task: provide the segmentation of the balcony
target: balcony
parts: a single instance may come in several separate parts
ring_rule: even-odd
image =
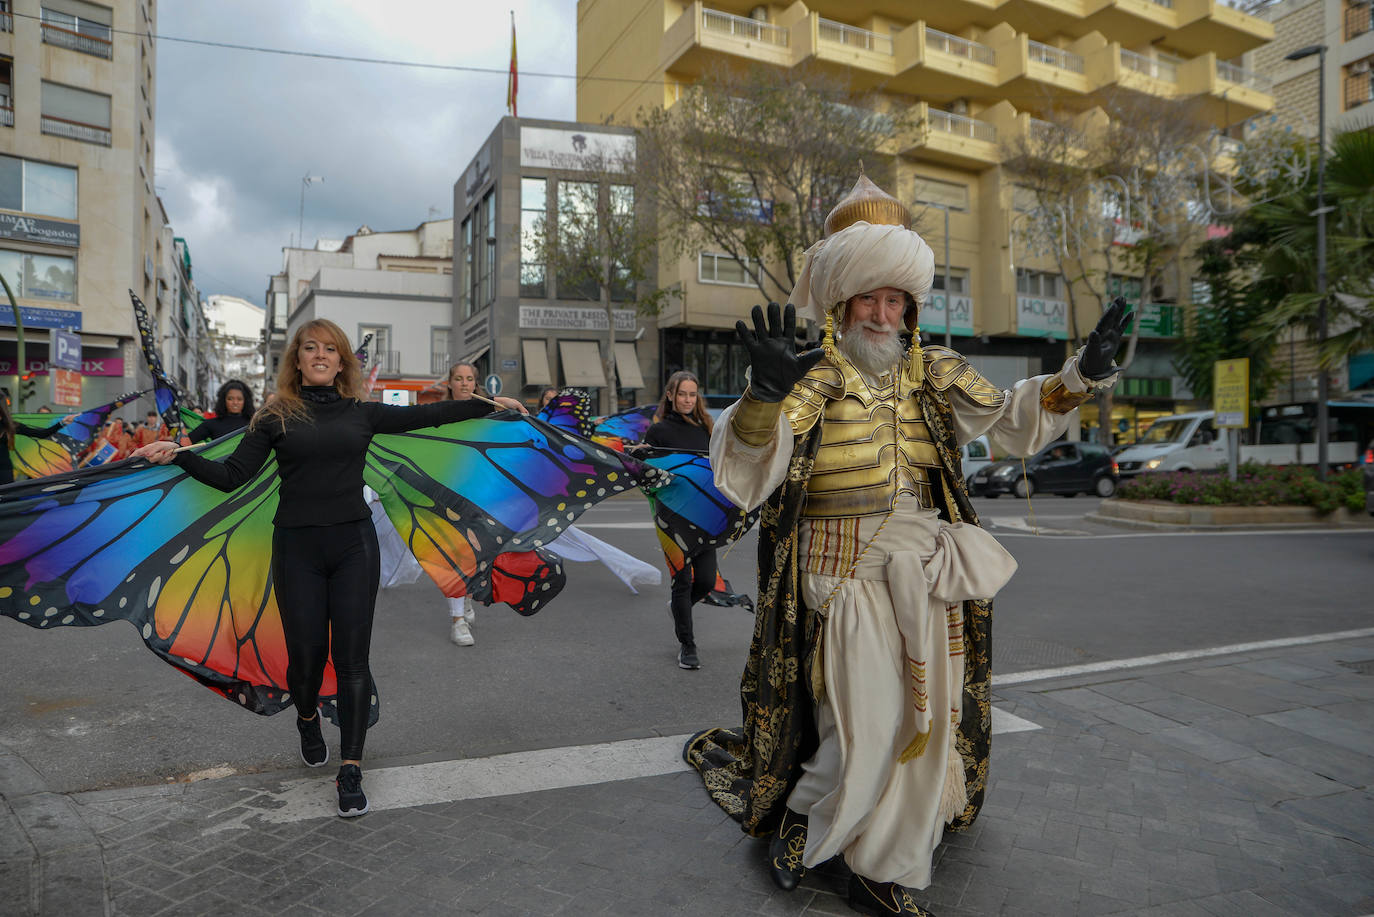
[[[895,74],[889,85],[893,91],[917,94],[937,94],[944,97],[959,96],[988,96],[999,83],[997,51],[993,47],[932,28],[923,21],[918,21],[897,32],[894,37],[895,51]]]
[[[1139,74],[1152,80],[1175,84],[1179,83],[1178,66],[1182,60],[1163,53],[1153,57],[1123,49],[1120,53],[1121,66],[1124,71]]]
[[[722,68],[738,67],[744,61],[787,68],[792,66],[794,59],[792,29],[704,7],[700,2],[694,2],[665,30],[660,46],[660,66],[664,71],[691,81]]]
[[[1349,41],[1374,29],[1374,3],[1364,3],[1359,5],[1348,6],[1343,12],[1344,40]]]
[[[893,53],[893,46],[891,37],[823,18],[818,18],[818,38],[821,43],[842,46],[846,51],[850,49],[871,52],[891,57]]]
[[[111,146],[111,129],[48,115],[41,116],[40,128],[42,133],[105,146]]]
[[[1177,20],[1174,33],[1169,36],[1169,45],[1187,56],[1198,56],[1212,51],[1221,59],[1231,59],[1273,40],[1275,36],[1274,25],[1266,20],[1236,10],[1217,0],[1175,0]]]
[[[0,106],[0,126],[13,127],[14,123],[14,108],[7,106]]]
[[[917,104],[912,112],[916,126],[907,137],[897,138],[898,152],[909,155],[919,152],[922,159],[936,160],[968,168],[980,169],[998,164],[1002,158],[997,143],[997,128],[991,123],[964,115],[932,108],[923,102]]]
[[[1035,41],[1028,41],[1028,58],[1030,62],[1080,75],[1084,73],[1084,59],[1081,55]]]
[[[1217,61],[1214,55],[1209,53],[1185,62],[1180,68],[1180,95],[1197,97],[1205,103],[1207,114],[1214,123],[1224,128],[1256,115],[1272,111],[1275,106],[1272,81],[1267,77],[1223,61]]]
[[[380,366],[378,373],[382,376],[401,376],[401,352],[394,350],[378,350],[368,354],[368,365],[369,369],[374,366]]]
[[[1077,50],[1062,48],[1031,40],[1023,33],[1014,33],[1006,26],[1007,31],[996,45],[998,56],[998,78],[1001,95],[1008,98],[1054,99],[1058,106],[1068,103],[1072,107],[1079,107],[1075,102],[1083,102],[1093,85],[1088,78],[1089,65],[1084,55]],[[1093,41],[1080,41],[1073,46],[1077,49],[1082,45],[1093,45]],[[1102,43],[1100,36],[1094,36],[1094,41]]]
[[[112,59],[112,41],[107,38],[60,26],[44,21],[41,25],[43,42],[105,59]],[[109,35],[109,27],[94,27],[102,30]],[[87,24],[77,20],[78,29]]]

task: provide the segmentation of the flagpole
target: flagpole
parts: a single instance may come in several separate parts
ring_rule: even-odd
[[[511,18],[511,48],[510,67],[508,79],[508,89],[507,108],[511,116],[518,117],[518,106],[517,102],[518,90],[518,78],[516,32],[513,8],[510,12]]]

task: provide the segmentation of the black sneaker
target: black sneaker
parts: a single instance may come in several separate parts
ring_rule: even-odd
[[[328,762],[329,756],[328,747],[321,733],[320,716],[317,712],[313,719],[307,720],[297,717],[297,725],[300,736],[300,753],[303,761],[307,766],[314,767],[322,766]]]
[[[361,787],[362,775],[359,766],[352,764],[346,764],[340,767],[336,781],[338,796],[338,814],[342,817],[352,817],[364,815],[369,811],[369,803]]]
[[[680,668],[688,670],[696,670],[700,668],[700,662],[694,645],[683,644],[680,649],[677,659],[678,664]]]

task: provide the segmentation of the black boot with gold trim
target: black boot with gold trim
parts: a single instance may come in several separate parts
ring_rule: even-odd
[[[775,834],[770,841],[768,853],[770,874],[775,884],[784,891],[790,891],[796,888],[806,871],[802,863],[807,833],[807,819],[784,806],[782,819]]]
[[[849,880],[848,903],[853,910],[876,917],[892,917],[896,915],[915,915],[919,917],[935,917],[932,913],[916,904],[909,889],[896,883],[872,881],[854,873]]]

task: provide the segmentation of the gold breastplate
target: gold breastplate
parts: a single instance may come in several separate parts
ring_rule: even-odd
[[[807,500],[803,515],[814,519],[885,514],[891,510],[899,493],[915,494],[921,506],[933,506],[932,484],[939,472],[940,458],[915,396],[899,397],[895,382],[881,387],[865,385],[860,379],[861,391],[847,391],[844,397],[826,402],[822,410],[821,440],[807,488]]]

